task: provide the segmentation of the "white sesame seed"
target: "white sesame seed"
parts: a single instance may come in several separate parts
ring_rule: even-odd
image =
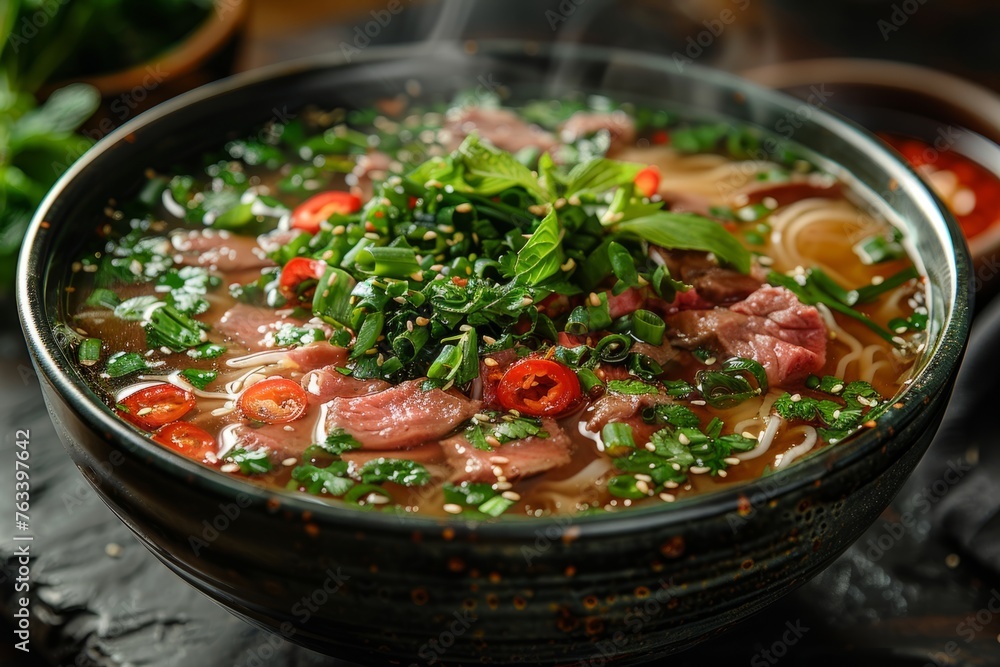
[[[284,459],[281,463],[283,466],[288,467],[295,465],[297,461],[295,457],[291,457]]]
[[[655,444],[651,442],[647,442],[645,445],[646,449],[651,452],[655,452],[656,450]]]
[[[709,357],[705,359],[704,363],[707,365],[712,365],[716,363],[717,362],[717,358],[713,356],[714,357]]]
[[[233,463],[229,463],[224,465],[220,468],[221,471],[227,473],[233,473],[239,470],[238,464]]]
[[[659,498],[665,502],[674,502],[676,499],[674,495],[664,492],[659,495]]]
[[[443,506],[444,511],[453,514],[459,514],[462,512],[462,508],[459,504],[448,503]]]
[[[706,405],[706,401],[702,400],[691,400],[690,403],[697,406],[702,406]]]
[[[831,393],[836,394],[840,393],[844,389],[844,385],[842,384],[836,384],[830,389]]]
[[[790,400],[793,402],[800,402],[802,398],[800,394],[796,393],[796,394],[791,395]]]
[[[725,477],[728,475],[727,474],[726,470],[719,470],[718,472],[718,476],[721,477]]]
[[[689,468],[689,472],[696,475],[700,474],[704,474],[710,471],[709,467],[699,466],[693,466]]]
[[[429,241],[437,238],[437,233],[432,230],[428,230],[422,237],[424,241]]]
[[[756,437],[754,434],[748,431],[744,431],[740,434],[745,438],[751,439],[755,439]]]
[[[496,483],[495,488],[498,490],[503,491],[508,490],[512,488],[512,483],[505,481],[501,481]]]
[[[495,361],[497,360],[490,357],[488,357],[484,359],[484,364],[489,367],[495,367],[499,365],[499,362]]]
[[[684,433],[680,433],[678,436],[678,441],[683,445],[689,445],[691,441],[690,440]]]
[[[723,459],[726,464],[729,465],[737,465],[741,463],[741,459],[734,457],[728,457]]]
[[[640,481],[646,482],[647,483],[652,482],[652,478],[648,475],[644,474],[635,474],[635,478]]]
[[[664,483],[664,487],[670,489],[674,489],[678,488],[679,484],[673,481],[668,481]]]
[[[500,496],[504,498],[516,502],[520,500],[520,495],[513,491],[504,491]]]
[[[650,488],[648,483],[644,481],[637,479],[636,484],[636,489],[645,494],[650,494]]]
[[[509,459],[507,457],[496,455],[489,458],[491,464],[500,465],[509,463]]]

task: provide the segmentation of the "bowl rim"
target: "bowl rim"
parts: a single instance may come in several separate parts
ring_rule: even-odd
[[[474,55],[468,54],[467,46],[453,43],[372,47],[352,58],[336,53],[307,57],[234,75],[175,97],[137,116],[101,140],[65,172],[39,207],[30,224],[19,258],[16,294],[21,325],[35,365],[79,419],[110,442],[140,453],[162,473],[202,488],[203,492],[229,498],[248,495],[253,505],[272,506],[307,516],[312,523],[407,534],[422,529],[460,534],[477,533],[480,538],[516,542],[532,540],[554,526],[561,530],[570,525],[589,536],[614,536],[654,527],[675,526],[736,511],[755,493],[771,500],[817,481],[879,450],[899,425],[911,422],[933,396],[954,376],[966,345],[971,323],[972,289],[969,254],[957,224],[911,168],[892,154],[870,132],[816,108],[807,122],[819,124],[875,161],[932,218],[933,230],[942,244],[950,244],[954,261],[947,266],[955,289],[948,294],[953,304],[946,314],[935,349],[905,394],[900,406],[879,418],[890,428],[868,429],[774,474],[668,504],[652,504],[617,512],[537,517],[511,517],[491,520],[361,511],[284,490],[273,490],[211,469],[166,450],[110,412],[83,382],[77,382],[59,360],[66,358],[48,324],[39,279],[43,275],[42,238],[49,226],[44,218],[72,181],[104,154],[142,128],[171,113],[256,84],[319,71],[430,56],[451,56],[507,58],[543,57],[601,64],[615,63],[648,68],[684,78],[696,78],[734,94],[751,96],[788,112],[801,105],[801,101],[726,72],[694,64],[677,65],[670,57],[621,49],[571,44],[536,45],[512,40],[478,42]]]

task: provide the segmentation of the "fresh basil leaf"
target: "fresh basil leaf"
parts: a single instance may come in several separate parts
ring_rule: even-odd
[[[597,157],[577,165],[568,174],[565,197],[584,194],[599,194],[615,188],[632,182],[644,165],[613,160],[601,157]]]
[[[512,155],[481,142],[476,134],[472,134],[465,139],[456,152],[461,158],[466,170],[466,179],[474,188],[476,193],[482,196],[491,196],[513,187],[521,187],[534,197],[538,202],[548,202],[551,198],[550,193],[541,186],[535,174],[529,169],[515,159]]]
[[[518,283],[533,286],[556,274],[564,262],[561,242],[563,233],[560,227],[554,208],[548,213],[528,240],[518,253],[516,262],[514,267]]]
[[[616,231],[632,234],[661,247],[669,249],[696,250],[711,252],[722,261],[730,264],[742,273],[749,273],[752,257],[750,252],[718,222],[693,213],[677,213],[666,211],[661,211],[650,215],[625,221],[614,226]]]

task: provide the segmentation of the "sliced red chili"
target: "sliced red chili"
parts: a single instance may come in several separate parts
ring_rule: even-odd
[[[168,383],[163,383],[144,388],[130,394],[119,402],[121,407],[118,412],[125,419],[143,429],[151,431],[171,422],[178,420],[193,408],[195,404],[194,396],[187,391]]]
[[[359,197],[350,193],[341,191],[330,191],[315,195],[293,210],[290,222],[292,228],[299,229],[313,234],[319,231],[321,223],[329,219],[332,214],[347,215],[359,211],[363,204]]]
[[[272,377],[252,385],[243,391],[238,401],[238,409],[244,417],[252,421],[273,424],[287,423],[297,420],[305,414],[308,404],[308,394],[299,384],[286,378]]]
[[[651,197],[658,191],[661,177],[658,167],[651,165],[638,172],[634,179],[635,188],[637,193],[645,197]]]
[[[189,422],[177,421],[166,425],[158,429],[152,436],[153,440],[189,458],[202,462],[215,462],[208,457],[217,454],[217,443],[215,438],[202,428]]]
[[[497,390],[497,400],[506,410],[514,409],[524,414],[535,417],[554,417],[564,414],[574,408],[580,401],[582,393],[578,378],[572,370],[563,364],[554,360],[538,358],[528,358],[515,363],[504,373]]]
[[[317,282],[327,268],[324,261],[302,257],[295,257],[286,263],[281,272],[279,279],[279,291],[287,298],[291,300],[311,300]]]

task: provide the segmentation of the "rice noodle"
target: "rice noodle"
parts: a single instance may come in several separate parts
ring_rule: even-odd
[[[768,451],[780,426],[784,420],[779,415],[775,414],[767,418],[767,424],[760,438],[759,444],[753,449],[749,451],[736,454],[736,457],[742,461],[754,459],[760,457]]]
[[[267,350],[233,358],[226,361],[226,365],[232,368],[245,368],[257,365],[271,365],[280,363],[287,360],[288,350],[282,349],[277,351]]]
[[[810,425],[800,427],[805,433],[805,439],[799,444],[792,447],[782,454],[778,454],[775,458],[774,466],[777,471],[785,468],[795,460],[811,450],[815,445],[818,439],[818,435],[816,429]]]
[[[167,383],[180,388],[193,394],[198,397],[202,398],[218,400],[232,400],[236,398],[234,394],[219,392],[212,392],[199,389],[183,378],[178,371],[167,375],[162,376],[144,375],[139,376],[144,380],[149,380],[154,381],[154,384]]]

